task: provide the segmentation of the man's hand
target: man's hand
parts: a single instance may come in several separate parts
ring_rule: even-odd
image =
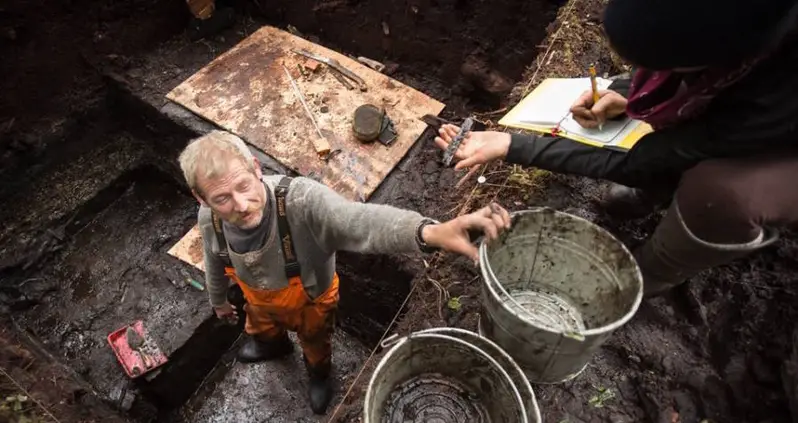
[[[506,157],[510,144],[510,134],[501,132],[485,131],[468,132],[455,153],[454,158],[459,161],[454,168],[458,170],[489,162]],[[446,124],[439,129],[439,136],[435,138],[436,145],[443,150],[446,150],[455,137],[459,133],[460,128],[454,125]]]
[[[588,90],[581,95],[572,106],[570,110],[575,120],[584,128],[597,128],[609,119],[612,119],[624,113],[627,105],[627,99],[615,91],[607,90],[603,90],[599,91],[599,100],[593,105],[592,91]]]
[[[493,203],[471,214],[464,215],[444,223],[425,226],[422,231],[423,241],[428,245],[467,256],[478,263],[478,250],[469,237],[469,229],[478,230],[484,234],[488,240],[496,239],[503,230],[509,229],[511,220],[508,212],[498,204]]]
[[[227,323],[236,323],[238,320],[238,315],[235,309],[229,302],[221,306],[214,307],[215,315],[221,320]]]

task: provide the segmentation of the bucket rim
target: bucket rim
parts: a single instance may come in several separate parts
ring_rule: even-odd
[[[542,419],[536,395],[531,383],[523,370],[513,357],[496,343],[490,339],[476,332],[460,328],[443,326],[422,330],[415,333],[419,334],[445,332],[453,332],[463,334],[470,337],[476,337],[483,341],[506,359],[508,363],[512,366],[512,370],[518,372],[525,387],[528,387],[531,395],[532,404],[534,408],[532,413],[536,420],[529,423],[542,422]]]
[[[518,216],[535,213],[552,213],[556,215],[564,215],[574,219],[594,226],[603,235],[618,243],[622,249],[631,259],[634,275],[640,283],[630,308],[623,316],[605,325],[579,332],[583,336],[594,336],[614,331],[626,324],[636,314],[643,299],[643,281],[642,274],[636,259],[626,245],[606,229],[584,218],[547,207],[536,207],[528,209],[510,212],[511,219]],[[500,298],[493,286],[487,280],[497,280],[490,264],[487,259],[487,239],[483,238],[479,247],[479,265],[483,283],[494,297]],[[572,331],[554,331],[546,327],[534,326],[538,329],[550,333],[565,336],[574,332]],[[508,311],[513,312],[504,301],[499,301],[501,307]]]
[[[438,338],[457,343],[463,345],[481,355],[489,361],[492,366],[499,370],[503,376],[509,381],[515,395],[515,399],[516,403],[520,408],[523,419],[518,423],[535,423],[528,420],[527,410],[526,406],[514,381],[503,367],[492,357],[484,351],[469,343],[460,339],[451,336],[434,333],[420,333],[425,331],[411,333],[400,338],[393,344],[380,360],[371,375],[367,388],[363,406],[363,421],[370,421],[367,407],[373,402],[372,395],[379,370],[385,367],[390,359],[396,354],[400,347],[418,338]]]

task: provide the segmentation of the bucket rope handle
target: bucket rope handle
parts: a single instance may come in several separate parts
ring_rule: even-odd
[[[487,281],[487,283],[491,283],[498,288],[499,294],[506,296],[513,305],[523,312],[523,314],[534,317],[533,313],[527,309],[522,305],[505,289],[503,284],[499,283],[495,275],[492,279],[496,282]],[[535,252],[533,258],[532,268],[530,276],[530,280],[532,280],[535,272],[539,249],[542,238],[543,225],[541,224],[538,231]],[[562,331],[561,336],[578,341],[584,341],[586,336],[576,331]],[[551,210],[549,207],[542,207],[541,209],[546,210],[546,209]],[[490,268],[490,263],[485,264]],[[491,274],[493,273],[491,268]]]

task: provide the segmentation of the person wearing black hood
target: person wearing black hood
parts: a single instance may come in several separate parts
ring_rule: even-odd
[[[611,47],[633,66],[630,79],[617,79],[594,105],[589,91],[578,99],[571,110],[576,120],[585,127],[593,127],[624,114],[649,123],[655,130],[641,138],[628,153],[599,148],[559,137],[471,131],[456,153],[459,170],[498,159],[561,173],[575,174],[614,182],[604,200],[609,211],[639,214],[669,204],[667,213],[649,240],[634,252],[643,274],[646,296],[663,293],[705,269],[723,264],[772,244],[778,237],[778,229],[798,225],[798,190],[793,186],[798,172],[798,0],[610,0],[604,14],[604,28]],[[460,128],[445,124],[434,142],[444,150]]]

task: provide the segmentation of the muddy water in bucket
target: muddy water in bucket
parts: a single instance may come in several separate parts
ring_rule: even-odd
[[[493,342],[472,332],[454,328],[436,328],[415,333],[385,345],[391,348],[376,367],[369,384],[364,403],[364,423],[400,423],[413,422],[444,423],[467,422],[472,423],[540,423],[540,414],[532,388],[519,366]]]
[[[591,222],[568,214],[543,208],[513,213],[513,227],[496,241],[480,246],[483,312],[480,317],[480,332],[507,351],[523,369],[532,383],[555,383],[570,380],[581,372],[598,349],[614,331],[627,322],[635,313],[642,299],[642,279],[636,263],[624,245],[609,233]]]

